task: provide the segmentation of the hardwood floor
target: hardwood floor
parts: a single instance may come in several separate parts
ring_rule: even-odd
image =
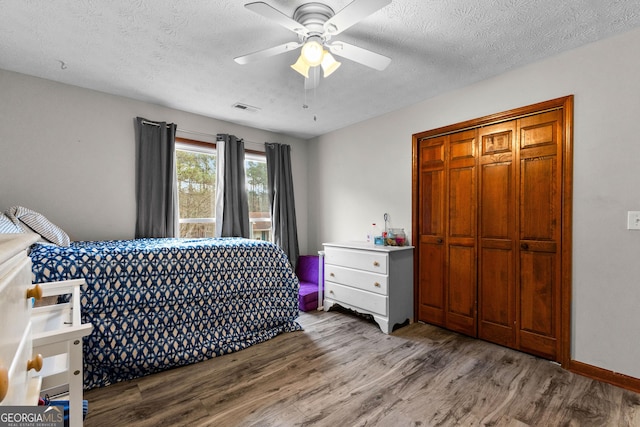
[[[424,324],[411,324],[388,335],[382,334],[376,325],[356,316],[333,311],[302,313],[298,321],[306,330],[281,335],[272,340],[239,352],[192,365],[86,392],[90,410],[84,426],[332,426],[599,426],[640,426],[640,395],[568,372],[551,362]]]

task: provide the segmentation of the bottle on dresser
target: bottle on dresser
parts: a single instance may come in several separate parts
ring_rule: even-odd
[[[370,225],[367,235],[367,240],[366,238],[367,243],[374,244],[375,238],[378,234],[378,229],[375,222]]]

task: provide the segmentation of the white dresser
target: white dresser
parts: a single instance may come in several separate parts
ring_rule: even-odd
[[[413,247],[375,246],[371,244],[355,242],[345,243],[324,243],[324,309],[327,310],[336,304],[360,313],[370,314],[384,333],[391,333],[395,325],[413,321]]]
[[[36,241],[39,236],[34,234],[0,234],[0,405],[7,406],[30,405],[37,405],[38,401],[39,385],[32,372],[41,369],[43,361],[41,356],[33,354],[31,325],[32,297],[36,297],[40,288],[35,289],[31,283],[31,262],[27,252],[30,245]]]

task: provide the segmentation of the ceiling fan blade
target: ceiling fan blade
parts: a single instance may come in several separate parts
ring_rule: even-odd
[[[305,84],[304,86],[305,90],[308,90],[317,88],[319,84],[320,78],[320,68],[321,67],[318,66],[310,68],[309,73],[309,77],[305,79]]]
[[[341,41],[337,41],[327,45],[331,53],[380,71],[384,70],[390,63],[391,59],[387,57],[371,51]]]
[[[377,11],[391,3],[391,0],[355,0],[324,23],[324,32],[330,35],[337,35],[366,17]]]
[[[243,65],[251,62],[255,62],[260,60],[287,52],[292,51],[302,46],[302,43],[296,42],[289,42],[284,44],[252,53],[234,58],[234,61],[238,63]]]
[[[272,20],[284,27],[298,34],[307,35],[308,31],[304,26],[271,6],[263,2],[254,2],[252,3],[245,4],[245,8],[246,8],[262,16]]]

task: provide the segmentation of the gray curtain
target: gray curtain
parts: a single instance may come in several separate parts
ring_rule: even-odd
[[[291,265],[295,269],[297,264],[299,253],[292,172],[291,165],[290,146],[285,144],[271,143],[265,143],[265,151],[267,163],[268,188],[271,211],[272,228],[275,243],[282,248],[289,258]]]
[[[216,197],[216,237],[250,237],[250,229],[248,199],[245,187],[244,148],[244,141],[232,135],[217,134],[217,174]]]
[[[175,159],[175,136],[177,125],[164,122],[155,122],[138,117],[135,122],[136,142],[136,189],[137,211],[135,234],[135,238],[168,237],[175,237],[177,228],[177,201]]]

